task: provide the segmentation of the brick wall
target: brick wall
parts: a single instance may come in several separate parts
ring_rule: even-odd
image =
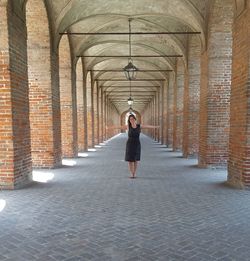
[[[7,8],[2,4],[0,8],[1,19],[0,24],[0,73],[0,94],[1,98],[0,109],[0,118],[1,122],[0,129],[0,184],[3,189],[12,189],[21,187],[31,182],[32,167],[31,164],[31,151],[30,136],[29,113],[28,86],[27,56],[26,33],[26,28],[24,16],[13,12],[10,3]]]
[[[250,186],[250,80],[250,51],[249,47],[250,39],[250,6],[248,5],[247,9],[239,16],[235,18],[233,29],[233,53],[232,76],[231,101],[231,108],[230,113],[231,117],[230,124],[229,157],[228,168],[228,182],[233,185],[239,187]]]
[[[200,138],[199,161],[199,166],[203,167],[210,166],[223,166],[227,163],[228,155],[229,121],[230,96],[231,78],[232,29],[233,5],[231,0],[222,1],[216,0],[210,13],[210,18],[208,22],[208,43],[207,49],[202,55],[201,68],[201,72],[200,121]]]
[[[199,143],[199,123],[200,91],[200,52],[201,52],[199,40],[196,35],[195,37],[189,37],[188,54],[188,66],[185,78],[185,85],[184,102],[183,100],[184,107],[183,142],[183,157],[196,157],[198,153]]]

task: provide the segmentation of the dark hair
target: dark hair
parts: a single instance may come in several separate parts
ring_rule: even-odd
[[[131,117],[134,118],[136,121],[136,118],[134,114],[130,114],[128,118],[128,125],[130,129],[131,127],[130,119]]]

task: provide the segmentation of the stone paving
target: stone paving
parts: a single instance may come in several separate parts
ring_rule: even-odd
[[[36,182],[27,188],[14,191],[0,191],[0,201],[7,203],[0,213],[0,260],[5,261],[50,260],[69,261],[84,260],[144,261],[198,260],[219,260],[223,261],[234,260],[238,261],[250,260],[250,191],[233,189],[225,186],[226,176],[226,170],[218,170],[200,169],[196,167],[196,159],[183,159],[180,153],[173,152],[145,136],[141,136],[142,146],[142,160],[139,166],[137,179],[128,179],[127,163],[123,161],[124,155],[126,135],[122,134],[111,140],[104,146],[88,153],[88,157],[82,153],[78,158],[65,161],[68,166],[53,170],[42,170],[34,172],[34,176],[39,174],[48,179],[46,183]]]

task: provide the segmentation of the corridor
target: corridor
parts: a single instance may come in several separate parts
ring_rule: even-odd
[[[116,136],[100,147],[96,145],[96,151],[90,151],[84,154],[80,153],[78,158],[64,160],[62,168],[34,171],[34,175],[48,176],[48,182],[36,182],[29,186],[20,190],[10,191],[4,190],[0,192],[0,200],[7,203],[0,213],[0,261],[31,261],[40,260],[44,261],[109,260],[119,261],[160,260],[168,261],[175,260],[224,260],[234,260],[238,261],[250,260],[250,229],[249,225],[250,211],[250,197],[249,190],[237,190],[226,186],[227,174],[225,170],[207,169],[198,169],[196,160],[182,158],[181,153],[175,152],[143,135],[141,139],[142,147],[142,158],[138,171],[138,178],[133,180],[128,178],[127,164],[124,160],[124,154],[126,137],[125,133]]]

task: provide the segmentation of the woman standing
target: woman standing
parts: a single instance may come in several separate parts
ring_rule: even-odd
[[[126,145],[126,150],[125,159],[128,163],[129,170],[131,174],[130,178],[136,178],[136,173],[138,162],[139,160],[140,162],[141,149],[140,138],[139,140],[141,129],[144,128],[159,128],[159,126],[143,125],[137,124],[136,119],[136,117],[132,114],[130,114],[128,118],[128,128],[127,126],[128,132],[128,139]]]

